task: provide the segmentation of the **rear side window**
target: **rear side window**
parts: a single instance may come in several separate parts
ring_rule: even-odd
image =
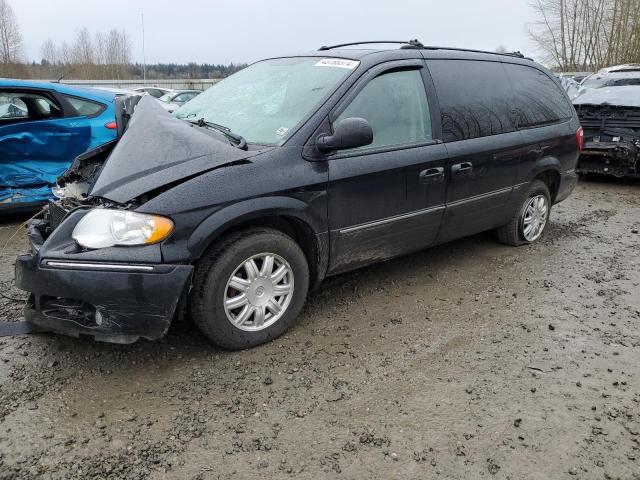
[[[504,66],[511,84],[514,95],[512,102],[512,107],[519,128],[527,128],[561,122],[572,117],[573,113],[573,107],[569,102],[561,88],[543,72],[537,69],[523,65],[505,64]]]
[[[408,70],[386,73],[371,80],[357,95],[333,123],[334,130],[337,123],[346,118],[353,117],[365,118],[371,126],[374,134],[372,144],[361,148],[367,148],[399,145],[427,141],[432,139],[431,125],[425,87],[419,70]]]
[[[50,99],[42,97],[34,97],[34,104],[40,115],[44,117],[48,117],[57,118],[62,116],[62,112],[58,106],[53,103]]]
[[[509,102],[511,94],[511,87],[501,63],[496,62],[464,60],[430,60],[428,64],[436,88],[442,116],[443,141],[450,142],[512,132],[517,129],[511,117]]]
[[[79,115],[88,117],[95,116],[101,113],[105,108],[103,104],[75,97],[64,95],[67,100],[78,113]]]

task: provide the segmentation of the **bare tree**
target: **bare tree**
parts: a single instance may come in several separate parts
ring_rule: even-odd
[[[113,78],[119,78],[126,73],[131,62],[131,42],[126,31],[123,30],[119,31],[113,28],[108,34],[106,43],[107,47],[106,52],[105,63],[110,73]]]
[[[530,29],[530,35],[541,51],[546,62],[554,64],[562,70],[591,70],[614,64],[640,61],[640,0],[531,0],[531,6],[536,16],[536,20]]]
[[[106,45],[107,41],[104,34],[101,32],[96,32],[94,36],[94,40],[93,45],[94,55],[96,63],[101,64],[106,64]]]
[[[16,18],[12,8],[6,0],[0,0],[0,68],[3,70],[0,73],[7,75],[14,71],[16,66],[20,60],[22,45],[22,38]]]
[[[87,79],[94,78],[95,74],[95,53],[89,30],[83,27],[77,34],[72,50],[72,56],[74,65],[77,66],[82,77]]]
[[[58,54],[58,50],[54,43],[51,39],[47,39],[43,44],[41,48],[41,59],[50,65],[54,65],[59,63],[60,61]]]

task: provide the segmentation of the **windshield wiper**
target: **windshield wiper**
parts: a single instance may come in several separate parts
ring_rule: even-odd
[[[229,128],[219,124],[205,120],[204,117],[202,117],[196,120],[184,119],[187,121],[200,127],[209,128],[213,129],[223,134],[225,137],[234,142],[234,146],[238,148],[243,150],[247,150],[248,146],[246,140],[240,135],[233,132]]]

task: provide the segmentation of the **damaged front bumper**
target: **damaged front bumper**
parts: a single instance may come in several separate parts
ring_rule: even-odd
[[[611,175],[617,177],[640,177],[640,162],[637,160],[640,154],[640,150],[633,142],[587,142],[580,156],[576,171],[581,174],[591,173],[607,175]]]
[[[18,256],[15,267],[17,287],[30,293],[25,312],[26,321],[53,332],[74,336],[89,335],[100,341],[119,343],[131,343],[141,338],[152,340],[160,339],[166,333],[186,290],[193,269],[192,265],[167,265],[159,261],[159,250],[150,252],[139,249],[112,249],[112,259],[108,259],[109,252],[97,251],[82,251],[72,244],[69,233],[87,211],[71,212],[67,218],[44,239],[47,234],[43,224],[36,221],[30,225],[28,234],[32,247],[32,253]]]

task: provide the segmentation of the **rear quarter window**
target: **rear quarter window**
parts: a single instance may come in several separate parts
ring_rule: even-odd
[[[572,117],[574,109],[566,97],[560,86],[542,71],[525,65],[505,64],[504,66],[511,84],[513,92],[512,108],[519,128],[528,128],[562,122]]]
[[[90,117],[99,115],[106,107],[100,103],[65,95],[66,100],[69,102],[79,115],[84,116]]]
[[[436,89],[442,117],[443,141],[450,142],[512,132],[517,129],[511,117],[509,101],[511,94],[510,84],[501,63],[488,61],[462,60],[429,60],[428,64]]]

